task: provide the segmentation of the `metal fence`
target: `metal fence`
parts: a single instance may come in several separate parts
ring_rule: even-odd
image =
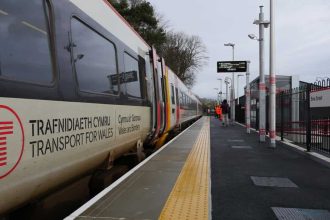
[[[312,102],[316,99],[321,102],[322,97],[317,95],[320,94],[330,93],[330,80],[324,81],[323,82],[314,84],[307,84],[301,87],[281,92],[277,94],[276,100],[278,109],[277,112],[277,134],[283,139],[287,139],[297,144],[305,147],[308,151],[313,150],[325,153],[330,154],[330,103],[325,103],[324,99],[321,106],[316,105]]]

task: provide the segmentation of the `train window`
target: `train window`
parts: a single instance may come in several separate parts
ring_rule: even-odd
[[[176,96],[176,104],[179,105],[179,101],[178,92],[178,88],[175,88],[176,94],[175,92]]]
[[[146,79],[147,75],[146,70],[146,63],[143,57],[139,56],[138,55],[139,61],[139,67],[140,77],[141,93],[141,97],[145,99],[147,98],[147,84]]]
[[[183,103],[183,95],[181,91],[180,90],[179,98],[180,104],[182,107]]]
[[[180,101],[180,105],[183,106],[184,105],[183,100],[183,94],[181,90],[180,91],[180,99],[179,97]]]
[[[187,105],[187,97],[185,93],[183,96],[184,97],[184,101],[182,102],[185,104],[183,104],[185,108]]]
[[[139,69],[138,60],[137,60],[130,55],[126,53],[124,53],[124,60],[125,72],[120,74],[121,75],[120,79],[121,83],[125,83],[126,87],[127,95],[131,97],[137,98],[141,98],[141,92],[139,76]]]
[[[162,97],[164,102],[166,99],[166,94],[165,90],[166,86],[165,79],[164,77],[161,77],[162,92]]]
[[[42,84],[50,84],[53,80],[53,72],[52,57],[50,47],[49,21],[47,21],[47,14],[49,15],[48,9],[45,0],[18,1],[8,0],[0,0],[0,18],[1,22],[0,29],[0,77],[7,79]]]
[[[75,68],[79,87],[81,91],[92,92],[106,94],[118,94],[118,87],[119,83],[117,71],[116,56],[115,45],[109,41],[87,26],[78,20],[76,19],[72,19],[72,27],[73,60]]]
[[[174,94],[175,96],[174,91],[174,87],[172,83],[171,85],[171,96],[172,104],[175,104],[175,97]]]
[[[161,101],[162,103],[165,99],[166,101],[165,96],[165,92],[164,92],[165,90],[163,76],[164,75],[162,66],[161,62],[157,61],[157,65],[158,77],[159,90],[161,93],[161,97],[160,95]]]

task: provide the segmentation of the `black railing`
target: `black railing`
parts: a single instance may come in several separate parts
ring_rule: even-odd
[[[282,140],[287,139],[298,145],[305,147],[308,151],[312,150],[319,151],[330,154],[330,101],[325,99],[330,94],[330,79],[324,79],[313,84],[303,83],[303,86],[277,93],[276,98],[276,105],[277,109],[276,114],[276,127],[277,135],[281,137]],[[258,104],[258,100],[253,99],[250,106],[251,112],[251,126],[258,130],[259,113]],[[241,123],[245,124],[245,107],[236,105],[236,120]],[[266,97],[266,118],[268,119],[269,106],[268,103],[268,94]],[[315,106],[315,100],[320,100],[323,93],[323,97],[324,96],[320,107],[317,103]],[[244,103],[245,99],[241,99],[239,103]],[[267,132],[268,130],[268,123],[266,123]],[[311,103],[311,98],[314,103]]]
[[[330,154],[330,103],[326,103],[324,99],[321,106],[311,104],[311,99],[318,94],[325,93],[329,93],[330,87],[330,81],[326,84],[308,84],[305,86],[281,92],[277,96],[277,106],[280,107],[280,119],[277,128],[278,135],[280,135],[282,140],[285,138],[297,144],[305,147],[308,151],[312,150],[319,151]]]

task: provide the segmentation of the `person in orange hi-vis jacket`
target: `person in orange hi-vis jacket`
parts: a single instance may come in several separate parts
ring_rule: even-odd
[[[219,107],[219,119],[221,122],[222,118],[222,109],[220,105]]]
[[[218,106],[215,107],[216,117],[219,117],[220,115],[220,107]]]

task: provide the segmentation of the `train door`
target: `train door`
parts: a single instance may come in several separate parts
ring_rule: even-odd
[[[173,83],[174,82],[170,83],[170,101],[169,99],[170,105],[170,113],[171,123],[171,127],[175,125],[176,121],[176,103],[175,92],[175,88]]]
[[[198,102],[195,100],[194,101],[196,109],[196,115],[197,117],[200,110]]]
[[[158,57],[154,48],[152,48],[151,53],[150,52],[152,62],[153,72],[154,95],[154,101],[153,108],[153,112],[155,112],[155,120],[153,124],[154,124],[154,135],[153,133],[154,139],[157,138],[160,132],[161,126],[162,117],[161,112],[161,99],[159,78],[158,67]]]
[[[161,120],[160,129],[160,133],[163,133],[165,128],[166,123],[166,104],[165,106],[166,100],[166,94],[165,87],[166,89],[165,80],[165,64],[163,59],[158,59],[158,81],[160,86],[159,87],[161,112]]]
[[[152,60],[149,58],[152,58],[148,56],[146,57],[145,57],[147,65],[146,66],[146,78],[147,96],[147,102],[148,102],[151,109],[150,115],[151,117],[150,125],[151,131],[149,137],[150,138],[152,138],[153,134],[155,131],[157,119],[156,121],[157,114],[156,116],[156,103],[154,91],[153,69],[153,67]]]
[[[175,96],[175,87],[176,89],[175,82],[175,74],[169,69],[168,68],[167,75],[167,81],[168,101],[167,99],[168,103],[167,102],[168,108],[167,112],[168,114],[168,119],[167,123],[169,124],[168,126],[169,128],[173,128],[175,126],[176,122],[176,104],[177,104]]]
[[[180,121],[180,101],[179,96],[180,96],[178,87],[179,85],[177,76],[175,76],[175,91],[176,107],[176,125],[178,128]]]

